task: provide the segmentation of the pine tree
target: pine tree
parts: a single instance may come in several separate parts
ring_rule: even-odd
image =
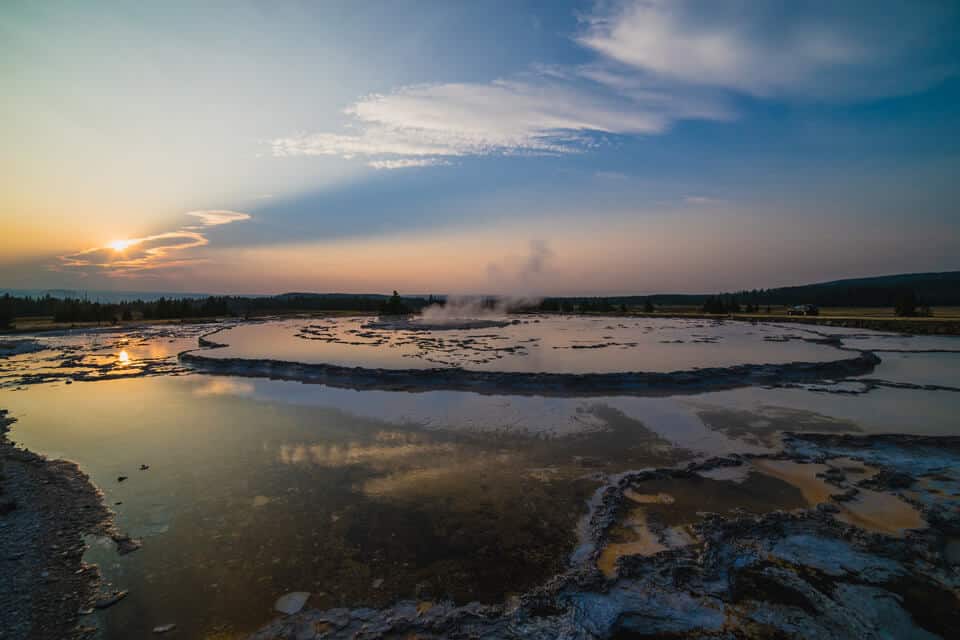
[[[899,293],[896,299],[894,308],[896,316],[907,317],[916,316],[919,302],[915,293],[912,289],[906,289]]]
[[[392,296],[381,306],[381,315],[408,315],[410,311],[396,290],[394,290]]]

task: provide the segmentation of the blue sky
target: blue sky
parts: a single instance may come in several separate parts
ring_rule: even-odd
[[[0,286],[245,292],[390,290],[540,294],[633,293],[750,288],[882,273],[960,269],[960,215],[956,179],[960,130],[959,7],[953,2],[701,2],[638,0],[627,2],[407,2],[55,3],[6,2],[0,12],[0,69],[8,97],[0,106],[4,144],[0,154]]]

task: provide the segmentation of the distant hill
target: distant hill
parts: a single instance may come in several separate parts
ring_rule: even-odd
[[[960,271],[931,273],[901,274],[839,280],[821,283],[762,290],[744,291],[735,294],[747,301],[763,304],[815,304],[821,306],[864,306],[875,307],[892,306],[899,294],[906,290],[912,290],[922,304],[933,306],[960,306]]]
[[[854,306],[877,307],[893,306],[895,299],[905,290],[913,290],[922,305],[937,306],[960,306],[960,271],[933,273],[901,274],[839,280],[820,283],[765,289],[746,290],[711,294],[674,294],[668,293],[645,295],[611,296],[550,297],[546,299],[547,305],[555,307],[559,304],[579,306],[600,300],[609,305],[634,307],[641,306],[648,300],[656,306],[700,306],[709,298],[718,295],[730,298],[737,298],[740,303],[771,305],[815,304],[819,306]]]

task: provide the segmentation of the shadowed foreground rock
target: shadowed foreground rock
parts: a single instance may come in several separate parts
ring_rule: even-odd
[[[740,459],[717,459],[682,470],[645,471],[624,476],[597,494],[590,520],[588,552],[577,554],[574,568],[509,605],[495,606],[403,602],[386,609],[351,609],[315,610],[279,619],[252,636],[255,640],[331,638],[556,638],[578,639],[625,637],[737,638],[949,638],[960,628],[960,567],[954,551],[960,530],[960,438],[944,438],[794,435],[787,438],[784,457],[809,463],[843,456],[879,467],[880,473],[860,485],[896,494],[921,510],[928,526],[897,538],[867,532],[834,519],[829,508],[729,518],[707,514],[695,527],[698,543],[648,556],[621,557],[618,578],[607,581],[594,567],[607,532],[622,505],[624,490],[639,477],[657,474],[678,477],[710,468],[742,464]]]

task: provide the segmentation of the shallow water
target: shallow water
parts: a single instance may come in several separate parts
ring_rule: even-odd
[[[0,401],[21,419],[12,436],[27,448],[76,460],[104,492],[126,534],[144,539],[143,549],[122,558],[97,545],[90,556],[117,587],[132,590],[128,601],[102,615],[108,637],[129,637],[173,620],[188,636],[216,630],[248,631],[270,619],[273,600],[287,591],[311,591],[317,606],[382,605],[400,597],[495,601],[534,586],[562,568],[576,541],[574,533],[587,496],[600,482],[595,473],[676,462],[689,456],[634,422],[600,413],[591,429],[576,436],[546,439],[517,434],[421,426],[403,419],[387,421],[353,415],[333,407],[307,406],[245,398],[221,379],[191,376],[35,386],[0,396]]]
[[[370,318],[353,318],[322,321],[295,320],[257,324],[240,325],[216,334],[210,339],[229,346],[204,354],[214,358],[269,359],[294,362],[395,369],[424,369],[457,367],[469,370],[568,373],[600,373],[630,371],[674,371],[752,363],[821,362],[845,357],[843,353],[829,346],[803,341],[810,336],[772,326],[737,322],[671,319],[649,319],[531,316],[504,327],[466,330],[420,331],[365,328]]]
[[[153,626],[175,622],[183,637],[233,637],[270,621],[274,599],[292,590],[312,593],[308,606],[382,606],[401,599],[498,602],[539,584],[564,567],[578,544],[577,531],[594,491],[622,471],[679,464],[716,455],[777,451],[782,431],[882,433],[959,434],[960,392],[878,387],[854,395],[795,387],[750,387],[682,396],[541,397],[534,395],[485,395],[456,391],[365,391],[248,377],[196,375],[175,358],[178,351],[197,348],[197,337],[212,327],[187,327],[43,338],[47,350],[0,359],[0,405],[19,419],[12,437],[32,450],[76,460],[102,490],[117,513],[120,529],[145,542],[137,552],[117,557],[109,543],[97,543],[88,554],[112,584],[132,592],[125,601],[95,616],[105,639],[148,636]],[[845,357],[836,347],[802,341],[797,327],[578,317],[468,331],[462,335],[507,333],[507,340],[484,339],[486,344],[519,344],[541,332],[539,346],[473,363],[477,343],[440,356],[452,362],[496,370],[654,370]],[[687,528],[701,511],[753,510],[757,513],[812,504],[811,484],[776,473],[721,468],[698,483],[661,482],[633,488],[636,513],[616,529],[601,564],[612,575],[619,557],[692,542]],[[204,352],[221,356],[297,358],[327,362],[331,355],[360,366],[434,366],[435,346],[411,345],[364,347],[297,338],[300,328],[325,321],[297,320],[239,326],[209,337],[235,346]],[[881,353],[884,360],[868,378],[947,386],[958,365],[955,353]],[[916,524],[905,506],[865,493],[842,516],[860,527],[892,522],[891,535]],[[580,349],[552,348],[606,340],[638,345]],[[854,381],[825,381],[822,387],[859,384]]]
[[[960,352],[938,353],[915,353],[881,352],[882,361],[872,373],[863,377],[901,383],[924,385],[933,385],[960,388]]]

